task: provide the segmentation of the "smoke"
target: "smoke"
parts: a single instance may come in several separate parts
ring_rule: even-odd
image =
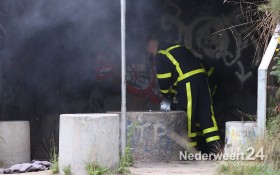
[[[118,24],[113,22],[118,18],[119,5],[118,2],[113,3],[109,1],[99,1],[83,0],[78,2],[76,1],[69,1],[65,0],[57,1],[53,0],[47,1],[24,0],[20,1],[5,1],[5,6],[8,10],[9,23],[14,25],[21,33],[21,37],[28,37],[36,32],[41,29],[59,26],[64,23],[68,23],[71,22],[78,26],[80,30],[75,35],[82,34],[87,34],[81,32],[88,32],[91,30],[97,30],[104,29],[102,25],[106,24],[107,27],[110,22],[112,27]]]
[[[5,15],[3,23],[6,30],[5,39],[5,47],[1,49],[1,118],[6,119],[10,118],[15,119],[19,116],[47,112],[51,113],[92,111],[87,103],[92,90],[97,87],[96,73],[97,61],[97,56],[105,54],[103,62],[112,59],[116,60],[120,58],[119,54],[120,46],[119,1],[98,1],[86,0],[76,1],[62,0],[58,1],[54,0],[41,1],[33,0],[6,0],[1,2],[2,11]],[[84,99],[80,106],[70,107],[73,101]],[[24,113],[26,105],[28,102],[28,114]],[[10,99],[5,102],[5,98]]]
[[[111,0],[0,0],[0,24],[4,26],[5,32],[0,29],[0,36],[5,38],[0,40],[0,120],[22,120],[39,121],[40,126],[45,127],[45,131],[52,133],[51,128],[58,121],[52,122],[62,113],[74,113],[103,112],[107,110],[120,110],[120,104],[120,79],[120,2]],[[255,84],[253,78],[253,83],[245,79],[255,71],[247,67],[246,59],[235,60],[236,64],[231,64],[233,56],[228,54],[229,58],[223,60],[232,67],[224,67],[222,54],[219,58],[214,50],[222,50],[214,45],[220,41],[209,38],[210,29],[217,27],[215,22],[225,19],[230,22],[235,18],[229,9],[224,9],[224,5],[218,0],[214,1],[156,0],[141,0],[135,1],[127,0],[127,23],[126,27],[127,49],[127,66],[140,63],[137,71],[146,73],[153,72],[150,67],[146,67],[140,64],[147,62],[144,42],[147,35],[156,31],[162,30],[164,34],[156,33],[165,40],[181,39],[186,36],[185,40],[190,42],[201,56],[206,59],[207,53],[213,53],[213,60],[217,61],[223,75],[230,73],[238,76],[242,83],[246,81],[248,85]],[[150,76],[145,74],[135,83],[135,89],[141,86],[139,94],[143,94],[141,87],[147,90],[146,85],[153,81],[144,76]],[[230,86],[224,89],[236,91],[234,87],[239,83],[225,76],[229,83],[222,83]],[[140,104],[139,100],[132,100],[128,99],[128,103],[134,111],[136,106]],[[150,96],[144,96],[143,104],[150,100]],[[217,8],[217,4],[223,5],[223,13]],[[131,72],[132,79],[138,76]],[[197,35],[192,41],[188,39]],[[224,54],[229,52],[220,52]]]
[[[34,111],[28,113],[36,113],[44,111],[53,111],[58,113],[69,112],[96,112],[96,109],[92,110],[87,101],[96,101],[88,98],[94,97],[103,98],[112,94],[120,94],[120,6],[119,1],[112,1],[106,0],[102,1],[84,0],[77,1],[71,0],[44,0],[39,1],[33,0],[2,0],[0,4],[2,8],[0,17],[6,30],[4,42],[5,46],[1,51],[0,91],[1,117],[8,116],[5,111],[19,111],[11,116],[17,116],[21,114],[20,110],[27,107],[20,107],[16,110],[13,109],[23,104],[31,105],[31,101],[40,101],[39,105],[48,107],[28,107]],[[160,37],[167,39],[169,37],[178,39],[183,36],[189,36],[184,40],[191,41],[190,45],[197,43],[188,39],[194,33],[200,31],[199,36],[202,41],[209,39],[206,34],[213,23],[202,23],[198,21],[207,16],[197,16],[196,12],[200,10],[197,5],[204,1],[180,1],[144,0],[142,1],[127,1],[127,65],[141,63],[147,56],[145,52],[144,40],[148,33],[157,31],[155,29],[168,29]],[[199,13],[212,14],[211,18],[205,19],[218,21],[216,6],[217,2],[211,2],[214,7],[208,7],[209,4],[203,4],[203,10]],[[239,62],[236,66],[231,66],[239,75],[246,67]],[[163,14],[171,16],[168,24],[162,24]],[[99,88],[98,95],[94,95],[93,90]],[[199,54],[203,46],[199,44],[198,48]],[[75,105],[77,101],[83,101],[83,104]],[[242,81],[247,74],[243,71],[244,75]],[[214,54],[213,59],[218,59]],[[212,49],[207,47],[207,51]],[[68,107],[72,105],[77,107]]]
[[[120,2],[106,0],[102,1],[84,0],[77,1],[71,0],[40,0],[2,0],[0,4],[2,8],[1,12],[5,15],[0,18],[6,30],[4,44],[1,50],[1,66],[0,103],[1,119],[15,119],[19,116],[29,116],[35,116],[48,113],[93,112],[102,111],[102,109],[91,108],[92,104],[88,104],[93,101],[99,101],[103,98],[112,94],[120,94]],[[152,2],[148,1],[127,1],[127,64],[139,63],[147,56],[145,52],[144,40],[151,27],[156,25],[155,21],[159,20],[162,1],[158,0]],[[116,106],[120,105],[120,101],[117,101]],[[97,100],[91,98],[99,98]]]

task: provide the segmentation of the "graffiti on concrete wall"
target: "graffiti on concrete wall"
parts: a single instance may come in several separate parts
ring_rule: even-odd
[[[167,135],[166,131],[166,127],[161,123],[144,123],[140,125],[139,125],[137,129],[141,130],[140,131],[140,142],[143,142],[145,139],[145,132],[149,132],[152,130],[146,129],[151,127],[153,132],[152,131],[152,135],[154,143],[159,143],[157,142],[161,139],[160,138]],[[149,134],[151,134],[150,132]]]
[[[238,14],[240,15],[239,9],[235,10],[228,15],[212,16],[206,15],[197,17],[193,19],[188,23],[186,23],[187,19],[182,19],[182,10],[178,5],[171,1],[166,1],[166,5],[172,7],[176,13],[166,13],[162,16],[160,24],[161,24],[161,28],[165,31],[167,31],[174,27],[176,28],[177,32],[176,42],[183,43],[189,48],[195,56],[201,59],[209,59],[209,61],[222,61],[224,65],[230,68],[234,69],[234,72],[242,87],[246,81],[252,77],[252,71],[246,67],[243,62],[241,54],[243,50],[249,46],[257,47],[256,43],[252,43],[251,37],[245,37],[246,33],[240,34],[242,30],[235,27],[230,28],[227,30],[222,30],[231,26],[242,23],[243,18],[237,18]],[[253,67],[259,64],[261,52],[259,49],[255,54],[255,58],[258,58],[254,62]]]
[[[242,123],[244,124],[238,123],[240,124],[229,124],[227,125],[226,134],[226,150],[228,150],[228,149],[232,151],[234,150],[240,152],[238,151],[243,151],[252,146],[256,138],[257,134],[257,128],[254,124],[250,123]]]

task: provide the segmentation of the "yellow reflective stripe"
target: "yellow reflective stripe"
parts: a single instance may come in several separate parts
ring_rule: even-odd
[[[171,64],[174,64],[179,75],[179,76],[183,75],[183,73],[180,67],[180,65],[176,59],[168,52],[170,51],[166,51],[169,49],[165,50],[161,50],[157,52],[165,55],[166,55],[168,59],[173,63]],[[176,48],[175,45],[174,47]]]
[[[212,118],[213,126],[214,127],[208,128],[204,130],[203,131],[204,134],[215,131],[218,131],[217,123],[214,115],[213,105],[211,104],[213,104],[212,101],[211,92],[209,87],[208,85],[208,89],[210,97],[211,103],[210,107],[212,115],[211,118]]]
[[[220,136],[215,136],[211,137],[208,137],[206,140],[207,143],[210,142],[218,140],[220,140]]]
[[[168,52],[176,48],[181,47],[181,45],[174,45],[176,46],[172,46],[166,49],[167,53]]]
[[[212,102],[211,93],[210,92],[210,88],[209,90],[211,101],[211,106],[210,106],[212,115],[212,119],[215,129],[216,127],[218,131],[217,123],[215,118],[214,113]]]
[[[191,130],[191,126],[192,120],[191,122],[192,114],[192,98],[191,89],[190,82],[188,82],[187,84],[186,82],[186,86],[187,100],[188,100],[187,103],[187,111],[188,127],[188,137],[196,137],[197,134],[196,133],[192,133]]]
[[[160,90],[160,92],[165,94],[168,93],[169,93],[169,89],[167,90]]]
[[[190,138],[198,136],[197,135],[197,133],[188,133],[188,137]]]
[[[279,50],[279,48],[277,48],[276,51],[277,53]]]
[[[172,75],[170,71],[169,73],[159,74],[157,74],[157,78],[159,79],[170,78]]]
[[[174,45],[176,46],[169,47],[169,48],[165,50],[161,50],[157,52],[165,55],[166,55],[172,63],[176,68],[177,72],[178,72],[179,76],[177,80],[173,85],[173,86],[177,86],[177,82],[189,77],[196,74],[201,73],[205,73],[205,69],[200,69],[194,70],[184,74],[183,73],[180,67],[178,62],[177,61],[169,52],[171,50],[175,48],[181,47],[181,45]]]
[[[218,86],[216,84],[212,93],[212,96],[214,96],[216,92]]]
[[[178,82],[189,77],[199,73],[205,73],[205,70],[203,69],[197,69],[192,71],[191,71],[182,75],[177,78],[177,82]]]
[[[211,132],[218,131],[218,127],[214,126],[215,127],[208,128],[203,130],[203,134],[206,134]]]
[[[194,147],[197,146],[197,142],[190,142],[189,145],[190,146]]]
[[[170,93],[176,93],[176,90],[174,89],[170,89]]]
[[[208,71],[207,73],[208,77],[210,77],[214,71],[215,70],[212,66]]]

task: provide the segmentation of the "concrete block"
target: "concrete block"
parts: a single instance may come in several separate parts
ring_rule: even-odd
[[[86,166],[89,162],[97,164],[105,167],[112,168],[116,168],[118,164],[119,158],[119,116],[116,114],[99,114],[62,114],[60,117],[59,146],[59,168],[61,172],[64,167],[70,165],[71,169],[73,175],[87,175]]]
[[[8,167],[14,164],[21,163],[28,163],[31,161],[30,155],[31,157],[30,150],[30,125],[28,121],[4,121],[0,122],[0,165],[4,167]]]
[[[187,122],[186,115],[184,111],[150,111],[144,112],[127,112],[127,126],[130,126],[137,121],[138,125],[133,131],[133,134],[131,138],[132,150],[134,161],[138,162],[161,161],[173,161],[179,160],[179,151],[184,151],[184,149],[178,141],[171,136],[177,134],[180,138],[178,139],[182,140],[186,139],[187,135]],[[114,113],[121,114],[120,112],[116,112]],[[129,134],[127,130],[127,135]]]
[[[257,122],[249,121],[229,121],[231,122],[226,122],[226,136],[224,153],[227,154],[236,154],[234,155],[245,153],[249,152],[246,150],[250,147],[255,147],[255,142],[257,138],[258,131],[257,126]]]

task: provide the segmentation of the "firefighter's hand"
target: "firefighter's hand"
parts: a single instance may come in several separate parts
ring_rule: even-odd
[[[171,109],[170,108],[171,104],[171,100],[170,99],[166,99],[166,97],[160,104],[160,110],[165,111],[170,111]]]

